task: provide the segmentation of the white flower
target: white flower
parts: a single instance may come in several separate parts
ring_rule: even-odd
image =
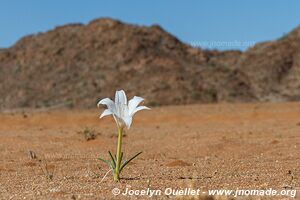
[[[102,104],[107,106],[107,109],[101,114],[100,118],[105,117],[103,116],[113,115],[114,118],[118,126],[118,127],[122,128],[126,126],[129,129],[131,125],[133,115],[137,112],[144,109],[149,109],[148,107],[144,106],[138,106],[144,99],[140,97],[134,96],[127,104],[127,98],[125,92],[122,90],[118,91],[116,91],[115,96],[115,102],[108,98],[105,98],[99,101],[97,105],[98,107]]]

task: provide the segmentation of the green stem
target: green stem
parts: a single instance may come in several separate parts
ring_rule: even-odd
[[[119,127],[118,128],[118,138],[117,153],[117,158],[115,171],[114,175],[114,179],[115,181],[119,181],[120,179],[120,174],[121,158],[121,154],[122,138],[123,128]]]

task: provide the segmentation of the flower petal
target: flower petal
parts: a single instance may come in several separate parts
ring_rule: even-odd
[[[100,117],[101,118],[105,116],[113,114],[111,110],[107,109],[105,110],[104,110]]]
[[[116,91],[115,96],[115,104],[117,105],[121,105],[119,104],[123,105],[126,105],[127,103],[127,98],[125,93],[124,90],[119,90],[121,91]]]
[[[128,130],[130,128],[132,121],[132,117],[130,116],[123,118],[123,120]]]
[[[125,123],[123,119],[114,114],[113,115],[114,119],[118,127],[124,127],[125,125]]]
[[[132,116],[137,112],[141,110],[148,109],[149,110],[151,109],[145,106],[140,106],[138,107],[133,111]]]
[[[143,101],[145,100],[141,97],[135,96],[130,100],[129,99],[128,108],[128,114],[131,115],[138,105]]]
[[[112,100],[108,98],[103,98],[105,99],[100,100],[97,105],[99,107],[102,103],[102,105],[106,105],[109,110],[111,110],[111,112],[115,112],[115,104]]]

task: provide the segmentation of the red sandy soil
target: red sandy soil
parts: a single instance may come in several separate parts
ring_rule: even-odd
[[[111,173],[101,182],[102,178],[109,169],[96,158],[99,156],[108,157],[107,151],[111,150],[115,152],[117,138],[115,124],[112,118],[98,119],[101,110],[59,110],[45,111],[29,110],[25,112],[9,113],[0,114],[0,195],[1,199],[113,199],[118,198],[111,194],[112,189],[116,187],[124,191],[126,187],[133,189],[147,189],[184,188],[189,187],[206,191],[210,189],[266,189],[271,188],[281,190],[285,188],[300,189],[300,103],[268,104],[228,104],[173,106],[154,108],[149,111],[142,111],[135,116],[132,128],[127,132],[124,141],[124,146],[125,157],[130,156],[141,150],[144,153],[125,169],[122,174],[122,180],[118,183],[113,182]],[[86,141],[82,133],[85,128],[93,130],[98,134],[95,140]],[[29,156],[29,150],[33,151],[38,158],[32,160]],[[174,198],[171,196],[157,196],[156,199]],[[217,199],[232,199],[228,197],[213,197]],[[254,199],[263,197],[242,197],[246,199]],[[144,196],[131,198],[144,199],[148,198]],[[202,196],[198,199],[213,199]],[[52,179],[47,178],[47,174],[52,175]],[[120,194],[119,199],[127,198]],[[285,199],[288,197],[278,197],[278,199]],[[44,172],[47,165],[48,172]],[[101,167],[100,171],[97,166]]]

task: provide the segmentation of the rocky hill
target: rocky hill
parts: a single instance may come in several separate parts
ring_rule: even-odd
[[[146,98],[148,105],[162,105],[217,102],[223,101],[236,102],[263,101],[284,101],[300,99],[300,50],[300,28],[296,29],[286,36],[277,41],[258,44],[245,52],[233,51],[212,51],[195,48],[183,43],[157,25],[148,27],[126,24],[112,19],[105,18],[95,20],[86,25],[78,24],[72,24],[56,28],[48,32],[24,37],[9,49],[0,49],[0,109],[8,109],[28,107],[44,107],[60,105],[68,107],[76,107],[87,108],[94,107],[98,99],[114,95],[114,90],[122,88],[130,95],[140,95]]]

